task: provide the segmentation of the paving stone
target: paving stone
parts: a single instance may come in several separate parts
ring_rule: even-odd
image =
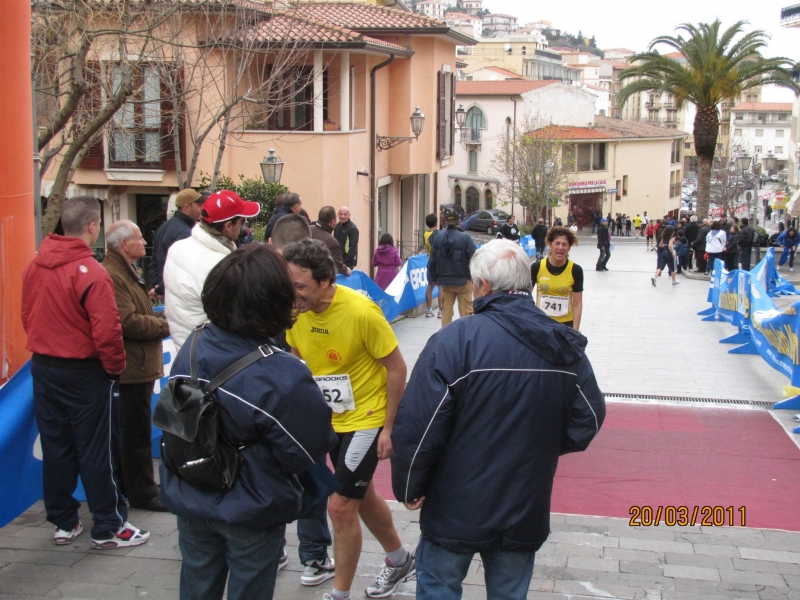
[[[617,559],[632,562],[642,562],[659,564],[665,562],[663,553],[641,550],[637,550],[625,548],[603,548],[605,558]]]
[[[575,569],[583,569],[610,572],[615,573],[619,572],[619,561],[613,559],[599,558],[584,556],[577,556],[573,555],[568,557],[567,563],[567,567]]]
[[[722,545],[716,544],[708,544],[694,543],[693,545],[696,555],[715,556],[725,556],[733,558],[740,558],[739,548],[735,546]]]
[[[774,562],[758,560],[741,559],[735,558],[732,561],[735,569],[753,571],[774,573],[790,575],[800,575],[800,565],[793,563]]]
[[[664,574],[660,564],[656,564],[644,562],[623,561],[619,561],[619,569],[621,573],[632,573],[651,576],[660,576]]]
[[[619,540],[619,547],[624,548],[640,550],[645,550],[657,552],[669,552],[690,554],[694,554],[693,544],[687,542],[683,542],[641,539],[642,538],[635,538],[621,537]]]
[[[764,549],[758,548],[740,547],[739,550],[741,558],[748,559],[764,560],[778,562],[795,563],[800,564],[800,552],[790,552]]]
[[[734,569],[731,558],[727,557],[713,556],[693,555],[681,553],[674,553],[666,552],[665,559],[667,564],[713,568]]]
[[[690,579],[695,579],[713,581],[721,581],[718,569],[704,567],[664,564],[663,569],[664,575],[668,577]]]
[[[719,573],[722,581],[734,583],[750,583],[756,585],[766,585],[776,587],[786,587],[786,583],[781,575],[776,573],[723,569],[719,569]]]
[[[592,533],[564,532],[553,532],[550,536],[550,541],[560,543],[565,543],[577,545],[585,545],[599,547],[619,547],[619,538]]]
[[[583,556],[597,558],[604,558],[604,548],[599,546],[581,545],[565,543],[558,543],[556,546],[556,555],[573,556]]]

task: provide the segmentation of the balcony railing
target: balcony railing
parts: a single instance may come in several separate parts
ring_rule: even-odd
[[[787,120],[769,119],[762,120],[750,118],[734,118],[734,125],[738,126],[742,125],[755,126],[770,126],[777,127],[781,126],[786,127],[790,126],[790,121],[787,116]]]
[[[672,184],[670,187],[670,196],[668,197],[672,198],[677,197],[681,195],[682,185],[681,181],[678,183]]]
[[[473,129],[468,127],[461,129],[461,143],[468,144],[481,144],[481,129]]]
[[[658,101],[650,101],[645,103],[645,107],[649,109],[660,109],[662,104]]]
[[[663,107],[668,110],[677,110],[677,104],[674,102],[667,102],[665,103],[664,103]]]

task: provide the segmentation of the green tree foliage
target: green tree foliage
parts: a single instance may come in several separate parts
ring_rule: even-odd
[[[275,202],[278,195],[284,193],[289,193],[289,188],[279,183],[268,183],[260,179],[248,178],[243,175],[239,175],[240,184],[236,184],[230,176],[222,174],[218,176],[215,188],[210,190],[210,183],[211,179],[207,173],[201,171],[201,177],[200,188],[205,191],[230,190],[235,192],[243,199],[258,202],[261,206],[261,211],[258,216],[247,220],[255,228],[259,226],[266,226],[275,209]]]
[[[697,212],[700,218],[707,218],[710,193],[711,172],[719,130],[719,117],[718,106],[721,102],[739,97],[745,90],[768,84],[776,84],[800,93],[800,88],[791,77],[792,61],[786,57],[764,58],[761,53],[770,36],[760,29],[744,33],[744,21],[737,22],[723,31],[721,22],[717,20],[710,24],[702,23],[695,25],[686,23],[676,27],[677,35],[657,37],[651,41],[647,51],[633,56],[630,60],[632,66],[621,73],[620,79],[628,82],[618,96],[621,106],[634,94],[640,92],[671,93],[679,109],[687,101],[697,106],[693,132],[698,164]],[[685,64],[662,55],[654,49],[661,44],[682,54],[686,60]]]

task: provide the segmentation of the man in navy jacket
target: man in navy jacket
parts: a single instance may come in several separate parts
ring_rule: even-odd
[[[448,600],[461,598],[461,586],[475,552],[482,554],[488,598],[525,599],[531,578],[535,553],[549,536],[550,498],[559,455],[585,450],[601,426],[605,415],[604,399],[585,353],[586,337],[548,318],[532,301],[529,259],[518,245],[506,240],[494,240],[477,251],[470,264],[475,296],[475,315],[456,321],[431,337],[417,362],[399,407],[392,435],[392,478],[394,495],[411,510],[421,508],[420,525],[422,536],[417,552],[417,600]]]

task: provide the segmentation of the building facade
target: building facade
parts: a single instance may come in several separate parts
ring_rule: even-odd
[[[263,119],[256,110],[232,112],[225,151],[220,159],[217,153],[221,125],[198,150],[198,169],[191,184],[198,187],[201,172],[213,173],[219,163],[221,174],[261,179],[260,162],[272,147],[284,162],[282,183],[302,197],[304,207],[313,220],[323,205],[350,206],[353,221],[361,228],[358,267],[369,272],[370,258],[381,234],[390,233],[410,250],[419,246],[424,216],[435,209],[438,173],[453,161],[456,46],[473,44],[472,38],[451,29],[444,22],[402,10],[367,4],[307,3],[294,13],[298,26],[274,29],[279,18],[264,10],[262,23],[243,33],[250,41],[260,34],[259,26],[271,25],[270,35],[264,39],[266,63],[253,64],[252,80],[269,75],[270,52],[275,52],[278,31],[293,35],[285,42],[295,49],[291,64],[284,69],[286,97],[265,99],[278,103]],[[192,136],[181,130],[181,162],[172,148],[127,157],[112,127],[73,176],[73,189],[103,199],[105,226],[122,217],[138,222],[150,243],[155,229],[164,219],[169,198],[178,190],[178,163],[185,174],[187,158],[193,155]],[[426,117],[424,128],[418,140],[380,151],[377,145],[378,136],[412,136],[409,118],[417,106]],[[192,82],[208,103],[226,85],[224,79]],[[202,109],[197,98],[187,100],[186,117],[187,123]],[[128,128],[120,134],[140,135]],[[44,194],[51,182],[43,181]],[[142,132],[143,143],[150,139]]]
[[[762,157],[772,155],[778,159],[780,170],[790,160],[792,148],[792,121],[793,103],[775,103],[745,102],[736,105],[731,109],[730,122],[730,128],[733,138],[744,149],[749,148],[750,154]]]
[[[483,16],[483,33],[484,37],[498,37],[510,34],[518,29],[518,20],[515,16],[497,13],[492,13]]]

